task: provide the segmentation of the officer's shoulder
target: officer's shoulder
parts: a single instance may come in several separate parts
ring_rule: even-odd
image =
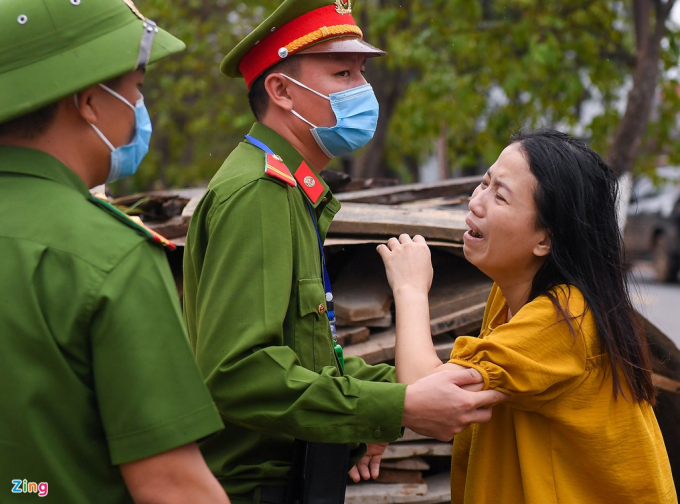
[[[109,271],[135,249],[151,239],[116,217],[110,211],[105,209],[88,196],[63,185],[36,178],[27,194],[17,202],[20,213],[13,225],[13,236],[28,239],[77,258],[103,271]],[[149,244],[149,251],[159,248]]]
[[[276,155],[268,155],[260,149],[243,141],[234,149],[224,162],[209,184],[208,189],[214,193],[218,201],[224,201],[230,198],[233,194],[246,188],[256,190],[255,182],[273,183],[283,191],[296,185],[295,180],[289,170]]]
[[[170,250],[175,250],[176,246],[164,237],[151,229],[145,226],[142,222],[130,217],[106,201],[94,196],[89,196],[88,202],[98,208],[106,217],[107,224],[117,231],[116,235],[120,235],[121,238],[126,237],[126,241],[137,242],[141,239],[150,243],[159,248],[166,248]]]

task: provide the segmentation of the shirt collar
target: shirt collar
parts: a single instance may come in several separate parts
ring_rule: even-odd
[[[10,174],[35,177],[50,180],[78,191],[85,196],[89,196],[89,191],[82,179],[69,168],[51,155],[39,150],[14,146],[0,146],[0,174]]]
[[[278,133],[266,126],[260,123],[255,123],[251,129],[249,135],[259,140],[269,147],[273,152],[282,158],[284,163],[293,175],[304,160],[304,159],[296,149]],[[315,204],[311,202],[305,193],[301,191],[315,208],[321,204],[325,199],[326,202],[332,198],[329,187],[315,169],[310,166],[310,168],[324,188],[324,191]]]

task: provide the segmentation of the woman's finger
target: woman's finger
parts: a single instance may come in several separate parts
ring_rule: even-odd
[[[407,234],[401,234],[399,237],[399,241],[401,244],[405,244],[412,241],[410,236]]]
[[[358,468],[361,475],[364,480],[369,480],[371,476],[369,468],[369,462],[371,458],[370,456],[364,456],[361,460],[357,465]]]
[[[356,483],[357,483],[361,480],[357,466],[356,464],[355,466],[351,467],[353,468],[349,471],[349,475],[352,480]]]
[[[374,455],[371,459],[369,466],[370,466],[370,472],[373,479],[377,479],[379,476],[379,472],[382,455]]]
[[[392,237],[394,238],[390,238],[387,242],[387,246],[389,249],[393,251],[395,248],[396,246],[397,248],[400,244],[399,240],[397,240],[397,238]]]

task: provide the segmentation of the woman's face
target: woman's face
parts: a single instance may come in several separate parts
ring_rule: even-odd
[[[520,149],[520,144],[511,144],[501,154],[496,162],[485,175],[483,181],[473,193],[469,206],[470,211],[466,218],[466,222],[470,229],[464,234],[464,254],[469,261],[497,282],[532,280],[550,250],[549,234],[542,230],[536,229],[536,207],[533,195],[538,183]]]

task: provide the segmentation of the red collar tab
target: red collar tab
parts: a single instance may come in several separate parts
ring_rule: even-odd
[[[272,33],[251,48],[244,56],[239,64],[239,69],[244,77],[249,90],[254,80],[270,67],[305,48],[328,39],[346,36],[363,37],[361,30],[357,27],[350,10],[338,7],[343,2],[336,2],[336,4],[318,8],[298,17],[281,27],[272,27]]]
[[[270,176],[280,180],[293,187],[296,187],[296,181],[284,163],[280,156],[266,153],[265,169],[265,173]]]
[[[308,165],[303,161],[295,173],[295,178],[298,182],[301,188],[313,204],[316,204],[320,197],[325,192],[325,188],[321,182]]]

